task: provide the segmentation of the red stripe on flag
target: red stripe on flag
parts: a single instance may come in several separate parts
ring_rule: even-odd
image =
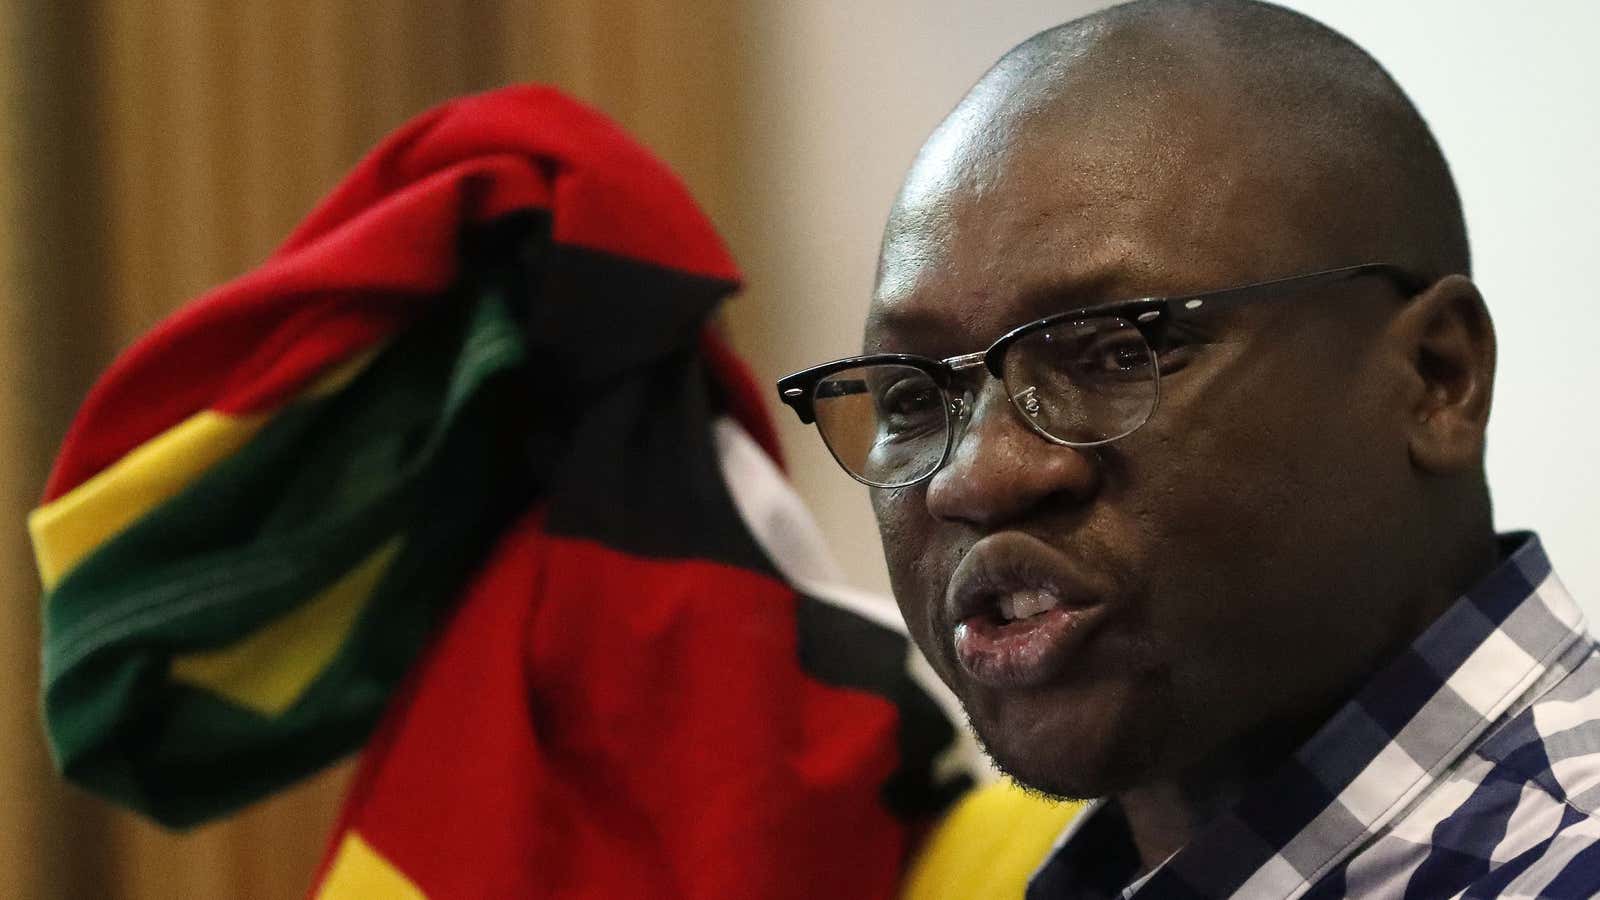
[[[796,651],[795,596],[788,587],[763,575],[708,562],[642,559],[588,541],[549,537],[532,515],[511,532],[398,698],[367,753],[332,845],[352,827],[431,898],[506,897],[885,898],[894,896],[909,836],[878,799],[897,762],[895,707],[879,697],[820,684],[802,673]]]
[[[538,159],[552,188],[553,232],[556,242],[597,250],[703,277],[736,282],[741,276],[725,246],[675,173],[604,115],[548,86],[525,84],[453,100],[419,116],[384,141],[290,236],[278,253],[291,252],[327,229],[329,222],[341,222],[402,184],[469,158],[507,154]]]
[[[161,324],[116,361],[91,392],[70,430],[47,485],[45,501],[53,500],[95,475],[134,448],[204,408],[241,414],[272,409],[327,367],[378,341],[417,313],[419,301],[432,298],[455,278],[461,227],[525,208],[549,209],[555,240],[714,279],[737,281],[739,274],[720,239],[672,172],[600,114],[546,87],[516,87],[453,101],[422,115],[377,146],[260,268],[204,295]]]

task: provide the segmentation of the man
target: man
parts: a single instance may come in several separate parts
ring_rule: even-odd
[[[1488,313],[1473,282],[1459,200],[1444,160],[1421,116],[1378,64],[1345,38],[1298,14],[1258,2],[1148,0],[1115,8],[1040,34],[1005,55],[934,133],[913,166],[888,222],[862,357],[816,367],[780,381],[781,396],[816,425],[843,466],[871,489],[897,599],[916,642],[958,696],[995,762],[1021,783],[1052,796],[1102,798],[1072,824],[1031,883],[1030,897],[1591,896],[1600,890],[1600,660],[1534,536],[1495,536],[1482,461],[1496,350]]]

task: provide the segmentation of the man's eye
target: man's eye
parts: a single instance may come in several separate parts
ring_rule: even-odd
[[[942,398],[938,389],[929,384],[900,382],[886,389],[880,396],[880,412],[894,425],[908,427],[927,421],[929,417],[940,414],[942,407]]]
[[[1079,371],[1081,375],[1123,377],[1146,374],[1150,368],[1152,360],[1148,347],[1142,340],[1122,339],[1109,339],[1096,342],[1079,357]]]
[[[1125,343],[1107,349],[1108,367],[1121,371],[1129,370],[1149,365],[1149,357],[1148,353],[1143,345],[1133,345]]]

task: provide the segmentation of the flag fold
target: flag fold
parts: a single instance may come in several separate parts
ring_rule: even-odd
[[[262,266],[188,304],[121,356],[91,392],[69,433],[30,525],[44,589],[43,709],[53,754],[67,777],[171,826],[189,826],[231,812],[364,746],[364,757],[312,893],[318,897],[892,897],[914,838],[967,784],[949,715],[890,609],[843,586],[777,466],[774,434],[746,369],[718,336],[711,316],[740,278],[722,243],[675,177],[605,118],[547,88],[518,87],[457,100],[421,116],[379,145]]]

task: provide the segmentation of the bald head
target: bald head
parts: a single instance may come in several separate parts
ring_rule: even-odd
[[[1199,239],[1219,217],[1245,218],[1257,246],[1193,247],[1188,253],[1227,253],[1232,270],[1267,277],[1304,269],[1379,260],[1397,263],[1431,279],[1470,271],[1469,251],[1459,199],[1445,161],[1426,124],[1397,84],[1371,56],[1341,35],[1299,13],[1252,0],[1138,0],[1042,32],[1013,49],[985,75],[924,146],[899,197],[886,236],[880,297],[899,292],[905,254],[953,220],[959,206],[981,198],[1023,171],[1053,173],[1037,186],[1072,199],[1049,215],[1095,214],[1091,207],[1125,198],[1162,196],[1165,204],[1149,213],[1190,222],[1187,230]],[[1115,247],[1082,248],[1085,253],[1115,253]],[[1048,214],[1043,201],[1029,215]]]

